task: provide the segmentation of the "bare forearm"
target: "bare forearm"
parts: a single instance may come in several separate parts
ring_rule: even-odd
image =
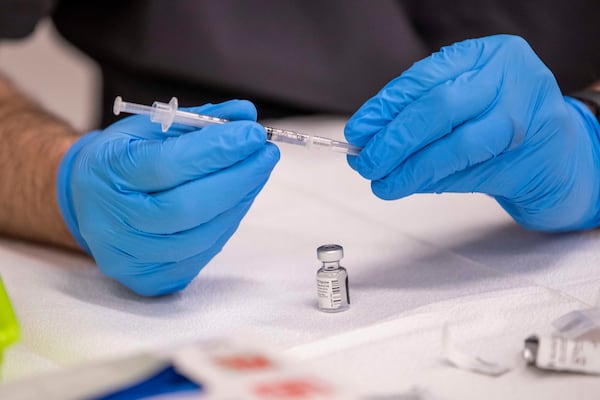
[[[78,247],[68,231],[61,216],[56,199],[56,173],[62,157],[71,144],[77,139],[77,134],[69,125],[50,115],[19,93],[5,78],[0,75],[0,235],[18,238],[76,249]]]

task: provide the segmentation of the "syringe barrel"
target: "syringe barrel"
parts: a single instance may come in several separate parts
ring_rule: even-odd
[[[228,123],[226,119],[179,110],[177,98],[173,97],[169,103],[164,103],[155,101],[151,107],[139,104],[124,102],[120,96],[117,96],[114,103],[113,110],[116,115],[122,112],[137,114],[149,115],[152,122],[160,123],[162,128],[163,132],[167,131],[173,123],[201,128],[210,125]],[[303,146],[306,148],[314,147],[351,155],[359,155],[361,148],[342,141],[335,140],[323,137],[315,136],[293,131],[265,126],[267,135],[267,139],[271,141],[282,142]]]

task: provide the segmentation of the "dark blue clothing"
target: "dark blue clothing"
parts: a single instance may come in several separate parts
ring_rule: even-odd
[[[600,25],[596,22],[600,11],[600,0],[579,0],[567,2],[558,0],[387,0],[221,0],[217,1],[159,0],[6,0],[0,3],[0,37],[17,37],[26,35],[44,15],[51,15],[61,35],[99,62],[104,78],[104,125],[112,121],[111,105],[116,94],[143,104],[156,99],[168,101],[171,96],[178,96],[182,105],[217,102],[232,98],[246,98],[256,102],[260,117],[277,117],[285,115],[322,112],[350,114],[383,85],[406,69],[414,62],[448,44],[465,39],[499,33],[522,35],[555,74],[563,91],[568,93],[586,86],[600,78]]]

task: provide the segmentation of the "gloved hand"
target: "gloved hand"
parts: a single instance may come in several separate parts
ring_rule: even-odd
[[[279,158],[278,147],[266,142],[266,131],[256,123],[256,110],[249,101],[230,101],[225,103],[188,109],[196,112],[239,121],[197,129],[181,127],[166,134],[146,116],[132,116],[119,121],[104,130],[86,135],[72,146],[62,161],[57,180],[59,201],[64,218],[75,238],[94,258],[101,271],[142,295],[158,295],[183,289],[221,249],[234,232],[256,196],[262,188]]]
[[[562,95],[552,74],[523,39],[513,36],[499,35],[480,39],[468,40],[447,47],[414,65],[364,104],[347,123],[344,134],[350,143],[365,147],[359,155],[348,159],[351,167],[370,180],[373,192],[382,199],[397,199],[414,193],[447,192],[480,192],[492,195],[517,222],[530,230],[559,231],[590,228],[598,225],[600,169],[599,138],[600,130],[598,122],[590,111],[580,102]]]

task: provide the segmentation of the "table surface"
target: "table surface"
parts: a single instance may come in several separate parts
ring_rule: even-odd
[[[334,380],[346,383],[365,393],[396,393],[416,385],[441,398],[479,399],[534,398],[557,399],[598,399],[600,378],[580,375],[547,374],[526,367],[520,357],[523,341],[531,333],[550,334],[552,320],[570,311],[595,305],[600,285],[600,256],[598,231],[558,235],[525,231],[515,224],[492,198],[479,194],[416,195],[397,201],[385,202],[372,195],[369,184],[347,166],[343,155],[281,144],[282,160],[235,235],[184,292],[159,298],[141,298],[101,275],[89,257],[8,240],[0,240],[0,271],[22,327],[22,342],[6,351],[3,371],[5,382],[34,377],[44,372],[78,366],[86,362],[213,337],[252,335],[269,344],[270,348]],[[346,249],[343,264],[349,271],[351,310],[331,315],[316,310],[316,247],[326,243],[339,243]],[[469,352],[514,367],[510,372],[495,378],[457,369],[442,360],[442,326],[449,323],[454,343]],[[343,119],[312,117],[276,121],[276,125],[341,139]]]

